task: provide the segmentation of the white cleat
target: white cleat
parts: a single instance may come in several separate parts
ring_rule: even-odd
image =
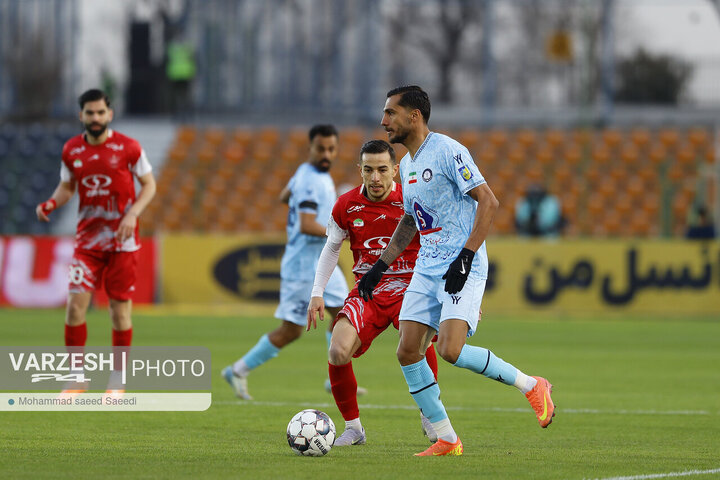
[[[233,389],[237,397],[241,399],[248,400],[253,400],[248,391],[247,376],[239,376],[234,373],[231,366],[228,366],[223,369],[221,373],[223,377]]]
[[[344,432],[334,442],[333,446],[343,446],[362,445],[366,444],[366,435],[364,429],[362,431],[358,431],[350,428],[346,428]]]
[[[428,418],[421,413],[421,422],[423,434],[428,438],[431,444],[437,443],[438,438],[437,434],[434,429],[434,428]]]

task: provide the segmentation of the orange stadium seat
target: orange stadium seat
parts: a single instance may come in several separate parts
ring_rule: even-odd
[[[570,136],[573,142],[583,146],[589,144],[593,138],[593,134],[591,130],[581,128],[572,130]]]
[[[526,163],[526,152],[522,147],[518,146],[512,146],[507,154],[507,160],[513,167],[518,168]]]
[[[666,162],[667,158],[667,150],[661,145],[654,145],[651,149],[649,153],[649,158],[652,164],[656,166],[662,165]]]
[[[680,181],[687,176],[680,164],[674,164],[670,166],[667,172],[667,178],[675,183]]]
[[[709,146],[709,137],[707,129],[698,127],[690,129],[687,133],[687,138],[690,144],[697,149],[703,150]]]
[[[617,184],[625,181],[629,176],[629,172],[625,168],[617,166],[610,169],[609,174],[610,178],[612,178]]]
[[[587,206],[588,212],[592,218],[599,218],[604,214],[605,210],[605,204],[604,197],[599,194],[594,192],[589,195],[587,202]]]
[[[680,136],[677,130],[672,128],[668,128],[662,130],[658,132],[658,137],[662,145],[666,148],[673,148],[679,143]]]
[[[618,148],[623,139],[622,135],[618,130],[612,129],[607,129],[602,132],[601,137],[603,141],[606,146],[612,149]]]
[[[175,144],[168,153],[168,159],[170,165],[177,165],[183,163],[188,158],[189,154],[189,149],[187,146],[180,144]]]
[[[650,218],[655,218],[659,212],[660,206],[660,199],[659,195],[655,194],[647,194],[642,198],[641,209],[639,210],[643,211],[646,216]]]
[[[592,152],[592,157],[594,165],[602,166],[606,166],[610,161],[610,152],[606,145],[598,144],[593,147]]]
[[[488,139],[492,145],[496,148],[503,148],[508,142],[508,134],[505,130],[497,129],[492,129],[488,134]]]
[[[526,150],[531,148],[535,145],[537,138],[536,131],[529,129],[521,129],[515,133],[514,138],[512,143],[520,144]]]
[[[238,127],[233,130],[231,137],[232,141],[239,144],[244,147],[246,147],[252,143],[253,139],[253,132],[249,129],[245,127]]]
[[[694,166],[696,163],[696,152],[691,145],[686,145],[679,149],[676,155],[679,163],[684,166]]]
[[[188,146],[192,144],[196,141],[197,137],[197,130],[194,126],[190,125],[185,125],[178,128],[177,133],[177,139],[179,143]]]
[[[257,132],[257,139],[261,142],[272,146],[276,145],[279,141],[280,137],[280,133],[277,128],[272,126],[268,126],[261,129]]]
[[[638,177],[642,179],[644,183],[648,186],[657,185],[659,177],[658,171],[655,167],[649,166],[639,168],[637,172]]]
[[[602,177],[601,171],[597,166],[592,166],[585,171],[585,177],[587,180],[589,185],[597,185]]]
[[[479,147],[481,142],[481,136],[480,132],[474,129],[465,129],[458,133],[458,141],[471,151]]]
[[[597,189],[598,193],[600,193],[604,198],[609,199],[613,197],[617,194],[617,185],[615,181],[609,178],[604,178],[600,183]]]
[[[636,165],[638,162],[640,154],[639,150],[636,146],[632,144],[628,144],[622,149],[620,157],[622,161],[626,166],[630,167]]]
[[[577,166],[581,162],[582,158],[582,150],[578,145],[574,144],[569,144],[565,149],[563,153],[563,158],[566,163],[572,166]]]
[[[547,167],[553,166],[556,162],[556,156],[553,151],[551,147],[547,144],[543,144],[538,146],[535,157],[541,164]]]
[[[550,129],[545,132],[545,139],[548,144],[554,149],[560,147],[565,141],[565,134],[562,130]]]
[[[602,222],[603,228],[605,233],[611,236],[616,236],[621,233],[622,225],[623,221],[618,213],[618,212],[610,210],[605,216]]]
[[[245,150],[240,144],[236,143],[231,143],[223,150],[222,155],[223,159],[226,164],[234,165],[238,165],[242,163],[244,159],[245,155]]]
[[[209,127],[204,131],[203,136],[203,140],[208,144],[212,145],[216,147],[222,143],[225,139],[225,132],[223,129],[215,127]]]
[[[651,134],[649,130],[645,128],[635,128],[630,132],[630,137],[632,141],[636,148],[641,149],[645,149],[650,143],[651,138]]]

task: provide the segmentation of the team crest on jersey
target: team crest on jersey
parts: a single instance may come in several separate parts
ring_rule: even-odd
[[[81,159],[75,159],[73,162],[73,167],[76,168],[81,168],[83,164]]]
[[[120,159],[118,156],[114,155],[113,154],[109,160],[109,165],[113,168],[117,168],[119,164]]]
[[[353,222],[353,226],[356,227],[362,227],[364,226],[364,222],[362,219],[358,218],[356,218]]]
[[[422,178],[425,182],[429,182],[432,178],[433,177],[433,173],[431,169],[429,167],[422,172]]]
[[[467,166],[464,165],[458,169],[459,174],[460,173],[462,177],[465,181],[469,181],[473,176],[472,172],[469,170]]]
[[[443,228],[437,226],[438,220],[437,212],[427,207],[423,207],[416,197],[413,201],[413,211],[420,234],[423,235],[439,231]]]

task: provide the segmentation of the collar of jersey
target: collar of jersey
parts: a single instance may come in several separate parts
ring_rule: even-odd
[[[420,154],[423,150],[427,144],[430,138],[433,134],[434,132],[430,131],[432,132],[429,132],[424,141],[416,153],[415,156],[411,157],[411,161],[414,162],[415,160]]]

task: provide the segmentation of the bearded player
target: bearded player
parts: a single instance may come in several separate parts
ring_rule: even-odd
[[[48,222],[50,213],[67,203],[77,190],[79,197],[79,206],[74,255],[70,267],[69,290],[65,322],[65,345],[71,347],[84,347],[87,338],[86,315],[93,291],[103,286],[108,296],[112,326],[112,346],[117,347],[129,347],[132,339],[131,300],[135,285],[139,246],[138,235],[138,218],[155,194],[156,186],[150,165],[144,151],[136,140],[109,129],[114,114],[107,96],[102,90],[90,89],[79,97],[80,112],[79,117],[86,131],[67,141],[63,148],[59,184],[50,198],[35,209],[39,221]],[[136,198],[134,179],[139,181],[141,188]],[[79,393],[87,388],[81,383],[72,393]]]
[[[393,180],[399,169],[393,148],[384,140],[373,140],[362,145],[360,153],[360,167],[363,184],[340,197],[335,204],[327,228],[327,241],[320,255],[307,314],[307,329],[317,326],[316,318],[324,319],[324,305],[323,294],[338,260],[343,239],[349,239],[354,258],[353,270],[357,280],[369,270],[379,257],[404,213],[401,188]],[[350,359],[360,357],[369,348],[373,340],[391,324],[398,330],[398,317],[404,294],[410,281],[420,244],[417,236],[393,263],[374,292],[374,302],[364,302],[355,287],[345,300],[343,307],[334,320],[328,362],[331,390],[337,406],[346,422],[344,433],[335,441],[334,446],[358,445],[366,443],[366,433],[360,421],[356,392],[357,384]],[[426,357],[433,373],[437,378],[437,359],[432,344],[427,348]],[[438,440],[429,421],[422,415],[423,429],[432,442]]]

